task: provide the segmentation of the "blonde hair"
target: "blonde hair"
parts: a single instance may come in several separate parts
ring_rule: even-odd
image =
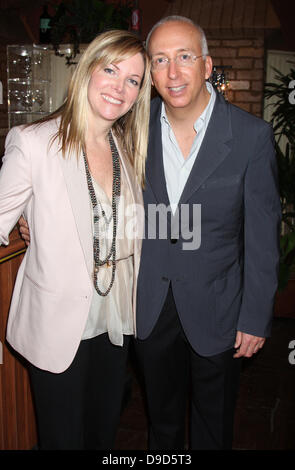
[[[144,60],[145,69],[138,97],[131,110],[114,123],[112,129],[119,142],[120,150],[124,151],[133,166],[140,185],[144,187],[145,169],[145,161],[147,152],[151,86],[150,69],[150,60],[140,39],[131,32],[122,30],[112,30],[101,34],[92,41],[82,55],[70,81],[66,100],[62,107],[52,114],[49,119],[61,117],[59,129],[56,136],[59,140],[63,157],[70,156],[74,153],[79,156],[85,146],[85,140],[87,125],[87,116],[88,102],[87,95],[89,82],[94,69],[98,66],[104,67],[112,63],[118,63],[127,59],[140,52]]]

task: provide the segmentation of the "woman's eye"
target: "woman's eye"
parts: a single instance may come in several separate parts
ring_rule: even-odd
[[[114,74],[115,72],[112,68],[108,67],[106,67],[105,66],[104,71],[109,74]]]
[[[137,81],[133,79],[129,79],[129,83],[134,86],[138,86],[139,85],[138,81]]]

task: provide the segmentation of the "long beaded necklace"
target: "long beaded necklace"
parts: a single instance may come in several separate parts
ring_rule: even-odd
[[[93,250],[94,262],[93,281],[95,289],[100,296],[107,296],[113,285],[115,277],[116,265],[116,241],[118,217],[118,204],[121,191],[121,175],[119,155],[110,130],[108,137],[111,149],[113,168],[112,202],[113,231],[111,247],[108,253],[104,259],[100,260],[100,244],[99,221],[101,217],[104,219],[107,229],[111,219],[108,220],[104,210],[100,202],[98,203],[92,181],[85,152],[83,150],[83,155],[85,166],[87,183],[90,197],[93,209],[94,231],[93,240]],[[97,284],[97,277],[100,267],[105,265],[110,266],[112,263],[112,274],[110,283],[107,289],[103,293],[99,288]]]

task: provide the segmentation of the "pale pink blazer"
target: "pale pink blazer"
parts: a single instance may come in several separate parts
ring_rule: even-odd
[[[11,304],[7,329],[7,339],[13,348],[38,368],[57,373],[64,371],[72,362],[82,337],[92,298],[93,246],[91,211],[83,159],[74,157],[63,159],[56,139],[50,148],[49,141],[57,131],[58,121],[53,120],[26,128],[21,126],[11,129],[6,140],[6,150],[0,174],[0,244],[8,244],[8,236],[23,212],[30,227],[31,241],[18,272]],[[125,169],[134,203],[138,237],[134,241],[134,275],[136,281],[139,268],[142,232],[144,220],[141,189],[136,181],[129,161],[120,153],[121,165]],[[135,280],[133,288],[133,314],[135,323],[136,285]]]

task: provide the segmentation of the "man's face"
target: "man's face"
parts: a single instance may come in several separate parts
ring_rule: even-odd
[[[206,87],[205,80],[210,76],[212,68],[212,62],[209,56],[204,61],[203,57],[199,57],[191,66],[184,66],[176,64],[173,59],[179,54],[183,52],[189,52],[196,56],[200,56],[202,53],[200,41],[200,35],[194,26],[187,23],[175,21],[171,21],[163,24],[156,28],[151,37],[149,43],[149,53],[152,59],[167,57],[170,61],[165,68],[152,71],[153,84],[163,99],[167,108],[184,108],[188,111],[203,107],[206,102]]]

